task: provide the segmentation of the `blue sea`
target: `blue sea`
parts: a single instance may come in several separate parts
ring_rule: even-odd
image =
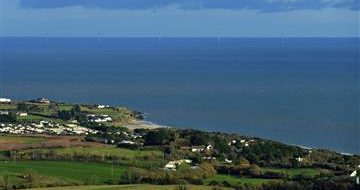
[[[3,76],[0,85],[2,96],[18,99],[30,99],[38,97],[47,97],[55,100],[79,103],[97,103],[126,106],[147,113],[147,120],[164,125],[185,128],[192,128],[210,131],[221,131],[265,138],[292,144],[329,149],[349,153],[360,153],[359,94],[359,38],[353,38],[166,38],[16,38],[4,37],[3,42],[3,63],[1,69]]]

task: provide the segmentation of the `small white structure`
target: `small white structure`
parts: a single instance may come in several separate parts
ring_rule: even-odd
[[[12,102],[11,99],[5,98],[0,98],[0,103],[11,103]]]
[[[78,127],[78,125],[73,123],[68,123],[64,125],[67,127],[74,128]]]
[[[169,170],[176,171],[176,163],[173,161],[168,162],[164,167],[164,170]]]
[[[188,159],[181,159],[180,162],[183,163],[191,164],[192,162],[192,160]]]
[[[9,115],[10,114],[9,111],[0,111],[0,115]]]
[[[205,160],[216,160],[216,157],[201,157]]]
[[[358,170],[357,170],[354,170],[350,175],[350,177],[354,177],[358,176],[358,172],[359,169],[360,171],[360,166],[359,164],[358,169]]]
[[[299,156],[300,157],[298,157],[294,159],[298,162],[303,162],[304,159],[303,158]]]
[[[350,175],[350,177],[356,177],[357,175],[357,170],[354,170]]]
[[[121,141],[117,144],[128,145],[132,145],[137,144],[135,142],[127,140],[123,140]]]
[[[19,112],[16,114],[20,117],[23,117],[28,116],[28,113],[24,112]]]
[[[223,160],[226,161],[224,162],[230,164],[234,161],[228,159]]]
[[[227,144],[230,146],[236,144],[237,141],[236,140],[232,140]]]
[[[209,150],[213,150],[213,146],[211,145],[207,145],[206,148],[206,150],[211,151]]]
[[[192,146],[191,149],[192,152],[203,152],[204,150],[204,146]]]
[[[74,119],[75,120],[70,120],[67,122],[71,123],[76,124],[78,123],[78,121]]]

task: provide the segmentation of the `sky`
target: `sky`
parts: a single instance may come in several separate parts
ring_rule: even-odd
[[[360,0],[1,0],[1,36],[63,36],[67,37],[88,36],[99,36],[142,37],[151,36],[174,37],[278,37],[282,36],[289,37],[359,37],[359,6]]]

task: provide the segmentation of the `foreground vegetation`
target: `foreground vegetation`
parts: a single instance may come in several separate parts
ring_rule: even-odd
[[[50,190],[152,190],[179,190],[183,189],[192,190],[214,190],[214,187],[197,185],[169,185],[155,185],[141,184],[138,184],[134,185],[121,185],[93,186],[83,186],[67,187],[63,187],[47,188]],[[227,188],[215,188],[218,190],[230,190]],[[41,188],[39,189],[35,189],[38,190],[42,190]]]

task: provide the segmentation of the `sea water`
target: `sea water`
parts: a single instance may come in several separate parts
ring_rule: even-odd
[[[287,143],[312,147],[325,148],[347,153],[360,153],[359,142],[359,38],[220,38],[53,38],[14,38],[4,37],[3,42],[3,63],[1,68],[3,75],[0,89],[3,96],[18,99],[30,99],[38,97],[47,97],[54,100],[78,103],[96,103],[127,106],[145,113],[148,120],[164,125],[185,128],[192,128],[210,131],[224,131],[276,140]]]

